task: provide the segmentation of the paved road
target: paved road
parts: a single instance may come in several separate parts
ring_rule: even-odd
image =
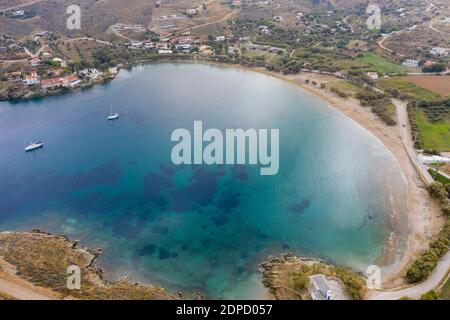
[[[403,297],[408,297],[414,299],[419,299],[424,293],[437,288],[445,281],[450,270],[450,250],[444,257],[440,259],[437,266],[428,278],[423,282],[419,284],[403,288],[390,290],[372,290],[368,292],[366,299],[373,300],[397,300]],[[418,160],[413,147],[413,142],[411,137],[409,121],[406,103],[396,99],[392,99],[392,101],[396,107],[397,119],[399,126],[399,133],[401,137],[403,145],[412,163],[425,183],[432,183],[434,180],[428,172],[427,167],[421,164]]]
[[[21,300],[54,300],[54,298],[50,296],[41,293],[31,287],[29,287],[15,283],[9,280],[4,279],[0,279],[0,291],[16,299]]]
[[[402,143],[412,163],[418,172],[420,176],[424,183],[429,184],[434,182],[434,180],[429,173],[426,166],[425,166],[419,162],[413,146],[414,146],[411,135],[410,126],[406,103],[402,101],[395,99],[391,99],[396,108],[397,118],[398,123],[399,127],[399,131],[402,141]]]
[[[366,299],[373,300],[397,300],[403,297],[408,297],[414,299],[420,299],[421,296],[431,290],[438,288],[447,277],[450,270],[450,252],[448,252],[439,262],[437,266],[428,278],[423,282],[419,284],[398,290],[374,290],[369,292]]]

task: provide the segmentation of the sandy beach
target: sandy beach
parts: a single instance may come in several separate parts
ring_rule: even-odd
[[[313,73],[303,73],[295,75],[285,75],[268,71],[263,68],[244,68],[287,81],[317,96],[328,103],[329,105],[343,113],[376,137],[392,152],[400,167],[407,184],[409,213],[408,211],[410,233],[407,247],[401,259],[383,270],[382,279],[385,288],[391,288],[405,285],[402,276],[409,263],[422,251],[427,248],[430,241],[440,230],[444,222],[444,217],[438,205],[429,195],[426,189],[426,182],[422,173],[417,170],[418,163],[412,162],[414,151],[408,122],[398,118],[397,126],[386,126],[368,107],[362,107],[357,99],[350,97],[346,99],[341,98],[326,89],[320,89],[321,82],[327,84],[338,79],[331,76]],[[385,251],[376,262],[380,266],[386,265],[387,260],[392,262],[396,244],[395,236],[387,241]],[[393,215],[390,223],[396,228],[401,228],[399,217]],[[400,101],[395,101],[397,108],[402,107],[406,109],[406,104]],[[305,79],[315,81],[318,85],[305,84]],[[391,190],[392,196],[395,200],[395,190]],[[405,104],[400,106],[397,104]]]

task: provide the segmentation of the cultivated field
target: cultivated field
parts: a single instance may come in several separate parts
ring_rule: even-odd
[[[428,76],[411,76],[402,78],[416,85],[425,89],[436,93],[444,97],[450,96],[450,76],[436,76],[430,75]]]
[[[382,89],[386,90],[387,89],[397,89],[400,93],[405,94],[411,98],[417,100],[434,100],[440,98],[440,95],[436,93],[421,87],[409,81],[403,77],[393,77],[391,78],[383,78],[377,81],[377,85]]]

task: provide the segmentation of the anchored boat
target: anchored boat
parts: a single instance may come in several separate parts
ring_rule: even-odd
[[[44,145],[44,143],[40,141],[39,141],[32,143],[26,146],[25,148],[25,152],[27,152],[34,151],[34,150],[42,148]]]
[[[112,109],[110,106],[110,113],[108,117],[107,118],[108,121],[115,120],[119,118],[119,114],[117,113],[112,113]]]

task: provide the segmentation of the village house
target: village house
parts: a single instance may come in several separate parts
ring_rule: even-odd
[[[146,50],[150,50],[155,48],[155,44],[152,42],[146,42],[145,44],[144,42],[143,48]]]
[[[21,81],[22,77],[22,72],[20,71],[11,71],[13,72],[8,72],[7,75],[8,80],[14,82]]]
[[[213,55],[213,52],[210,46],[207,45],[203,45],[199,47],[199,51],[201,54],[208,55]]]
[[[65,76],[64,80],[66,84],[72,88],[76,87],[81,81],[81,80],[77,78],[77,77],[73,75],[70,75],[66,77]]]
[[[184,52],[189,52],[191,48],[191,44],[178,44],[177,46],[176,44],[176,49]]]
[[[219,43],[220,42],[224,42],[226,40],[225,36],[217,36],[215,41]]]
[[[37,57],[35,57],[30,60],[30,65],[33,67],[35,67],[39,65],[40,63],[41,65],[41,60]]]
[[[138,49],[142,48],[143,44],[143,42],[139,41],[132,41],[130,44],[129,49]]]
[[[63,88],[63,87],[67,88],[70,87],[72,88],[77,86],[81,81],[80,79],[73,75],[70,75],[66,77],[60,77],[48,79],[41,80],[40,84],[42,88],[47,89]]]
[[[59,65],[63,68],[67,67],[67,63],[64,59],[57,57],[56,57],[51,60],[55,63],[59,63]]]
[[[181,44],[191,44],[192,42],[192,38],[188,36],[184,36],[186,37],[182,37],[178,38],[178,43]]]
[[[190,9],[186,10],[186,15],[191,17],[196,15],[197,14],[197,10],[195,9]]]
[[[376,80],[380,77],[379,76],[377,72],[367,72],[367,76],[372,79],[375,80]]]
[[[160,54],[172,54],[173,52],[172,50],[166,49],[161,49],[157,52]]]
[[[411,59],[407,59],[401,63],[403,64],[401,65],[411,68],[418,68],[419,66],[419,61],[417,60]]]
[[[53,75],[57,77],[60,76],[64,73],[64,70],[61,68],[55,68],[57,69],[53,69],[51,72]]]
[[[79,75],[84,77],[88,77],[93,80],[97,79],[98,77],[102,75],[102,72],[101,72],[95,68],[87,68],[80,71],[79,70]]]
[[[25,76],[23,80],[23,84],[27,86],[29,86],[38,85],[40,82],[39,75],[38,77],[37,71],[32,71],[31,74]]]
[[[261,34],[265,35],[269,35],[270,34],[270,30],[268,26],[262,25],[261,25],[257,28],[259,28]]]
[[[17,10],[19,11],[14,11],[12,14],[13,17],[23,17],[25,15],[25,11],[23,10]]]
[[[233,7],[240,7],[241,5],[241,0],[233,0],[231,4]]]
[[[439,57],[443,57],[448,55],[448,52],[446,48],[438,47],[433,47],[429,52],[431,55]]]
[[[40,84],[43,89],[52,89],[60,87],[62,87],[64,83],[65,82],[61,79],[63,78],[54,78],[50,79],[45,79],[41,80]]]

